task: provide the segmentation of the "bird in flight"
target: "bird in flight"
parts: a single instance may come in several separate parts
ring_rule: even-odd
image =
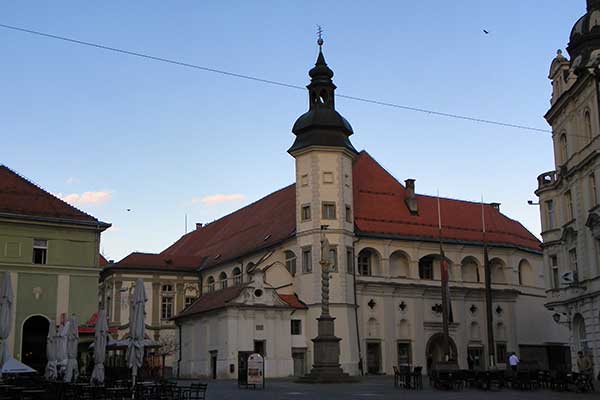
[[[483,29],[484,34],[488,35],[490,32],[484,29],[484,31]]]

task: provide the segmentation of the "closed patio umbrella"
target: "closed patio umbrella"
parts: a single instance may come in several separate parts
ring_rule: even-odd
[[[44,375],[47,380],[53,380],[57,379],[57,371],[56,348],[56,327],[54,321],[50,320],[48,334],[46,344],[46,351],[47,363]]]
[[[75,315],[72,315],[69,320],[67,335],[67,344],[66,348],[67,352],[67,361],[64,382],[73,382],[77,380],[79,372],[78,367],[77,357],[79,340],[79,330],[77,318]]]
[[[136,378],[138,371],[143,365],[145,324],[145,304],[147,300],[143,279],[137,279],[132,299],[130,303],[129,326],[130,341],[127,350],[126,356],[128,367],[132,369],[133,386],[135,387]]]
[[[100,310],[98,314],[98,318],[96,322],[95,331],[94,354],[94,368],[91,377],[91,384],[101,385],[104,383],[105,375],[104,364],[106,356],[106,349],[108,338],[108,325],[105,310]]]
[[[65,376],[64,375],[66,369],[67,359],[67,336],[69,321],[66,322],[66,323],[58,328],[57,334],[55,337],[55,354],[57,366],[57,377],[61,378]]]
[[[1,368],[11,358],[8,347],[8,337],[11,331],[12,319],[12,304],[14,299],[10,276],[8,272],[3,272],[2,282],[0,288],[0,378],[2,375]]]

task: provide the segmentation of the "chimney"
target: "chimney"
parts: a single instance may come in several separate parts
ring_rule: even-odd
[[[500,212],[500,207],[501,203],[490,203],[490,206],[499,212]]]
[[[405,196],[405,202],[408,208],[412,215],[418,215],[418,205],[415,192],[415,179],[406,179],[405,182],[406,193]]]
[[[198,230],[202,228],[203,227],[203,223],[196,223],[196,230]]]

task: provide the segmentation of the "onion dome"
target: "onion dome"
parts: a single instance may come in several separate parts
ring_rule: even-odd
[[[571,32],[569,44],[567,48],[572,62],[572,66],[575,71],[582,69],[595,64],[595,60],[600,54],[600,0],[587,0],[587,13],[576,22]]]
[[[344,148],[355,154],[358,153],[349,140],[349,136],[353,134],[353,130],[349,122],[335,110],[335,91],[336,87],[332,81],[334,73],[328,66],[322,51],[323,40],[319,38],[319,54],[315,66],[308,72],[312,82],[307,86],[309,93],[309,110],[298,118],[291,131],[297,136],[288,152],[293,155],[302,150],[312,146]]]

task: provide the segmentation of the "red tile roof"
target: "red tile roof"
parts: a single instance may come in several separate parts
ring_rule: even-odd
[[[241,293],[245,286],[243,285],[225,288],[211,293],[204,294],[200,297],[191,305],[173,318],[176,319],[224,308],[237,303],[233,302]],[[279,297],[292,308],[299,309],[307,309],[307,306],[295,295],[283,295],[279,294]]]
[[[92,216],[85,213],[42,189],[30,181],[24,178],[4,165],[0,165],[0,213],[12,214],[26,216],[54,218],[92,223],[98,223],[105,225],[104,229],[111,225],[102,223]]]
[[[179,318],[215,310],[223,308],[230,304],[231,301],[238,297],[245,286],[234,286],[210,293],[204,294],[200,297],[191,305],[178,314],[175,318]]]
[[[419,215],[412,215],[404,202],[406,189],[367,153],[363,151],[356,159],[353,167],[354,211],[356,231],[362,234],[388,235],[394,237],[438,239],[438,224],[437,197],[417,195]],[[481,203],[444,198],[440,198],[440,205],[442,220],[442,235],[445,240],[472,242],[483,242]],[[539,251],[541,242],[520,223],[505,216],[489,204],[484,204],[484,211],[488,243],[512,246]]]
[[[295,233],[295,185],[290,185],[252,204],[184,236],[160,254],[207,256],[203,267],[210,267],[245,255],[284,241]],[[411,215],[404,201],[406,189],[366,152],[362,151],[355,160],[353,166],[354,206],[355,230],[357,234],[412,239],[438,240],[437,197],[417,195],[419,211],[418,215]],[[444,240],[480,244],[483,240],[480,203],[440,198],[443,228],[442,233]],[[540,251],[540,241],[517,221],[508,218],[490,205],[485,203],[484,208],[488,244],[518,247],[529,250]]]
[[[280,298],[293,308],[298,309],[306,309],[308,308],[306,304],[300,300],[296,294],[288,295],[282,294],[278,294]]]
[[[265,197],[258,201],[220,219],[187,234],[160,254],[207,256],[203,267],[210,267],[262,249],[270,247],[292,236],[295,231],[295,210],[296,206],[295,185],[291,185]]]
[[[145,253],[133,252],[118,262],[113,264],[109,264],[104,268],[103,272],[116,269],[151,270],[178,271],[192,272],[198,269],[202,264],[204,257],[184,255],[172,255]]]
[[[108,262],[105,257],[101,254],[99,254],[99,266],[103,267],[104,266],[108,264]]]

